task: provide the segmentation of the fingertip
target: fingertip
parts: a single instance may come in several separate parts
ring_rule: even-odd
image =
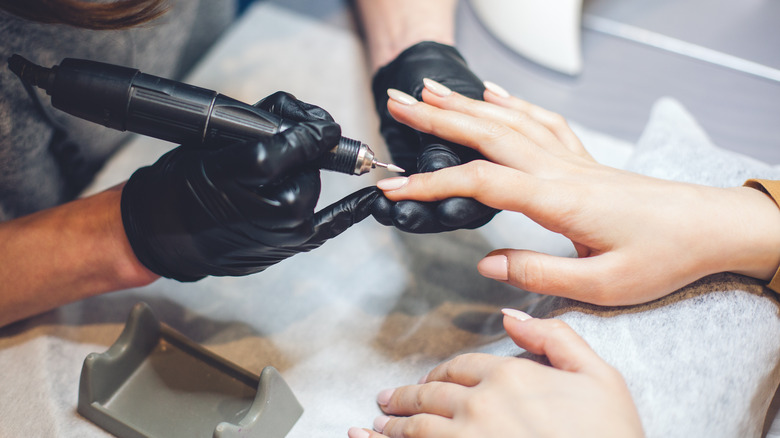
[[[376,417],[373,422],[373,428],[376,432],[383,433],[386,426],[390,419],[391,418],[385,415],[381,415],[377,417]]]
[[[376,184],[377,187],[384,192],[394,191],[402,188],[408,184],[409,179],[406,177],[391,177],[378,181]]]
[[[501,310],[505,316],[513,319],[519,321],[525,321],[533,318],[532,316],[522,311],[515,309],[509,308],[505,308]]]
[[[478,262],[477,267],[478,272],[485,277],[501,281],[507,281],[509,277],[509,273],[508,268],[509,264],[507,255],[502,254],[497,254],[493,255],[489,255]]]
[[[499,98],[504,99],[510,98],[510,94],[507,90],[495,83],[490,81],[484,81],[483,84],[485,87],[485,95],[494,95]]]
[[[351,427],[348,431],[348,437],[351,438],[369,438],[370,436],[370,432],[369,430],[356,427]]]
[[[417,99],[410,95],[402,91],[392,88],[387,89],[387,94],[389,98],[388,102],[392,101],[407,106],[413,105],[419,103]]]

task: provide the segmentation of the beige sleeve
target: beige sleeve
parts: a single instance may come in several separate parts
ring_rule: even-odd
[[[780,181],[756,179],[749,179],[744,184],[744,186],[756,189],[765,193],[772,198],[780,208]],[[780,266],[767,286],[774,291],[780,293]]]

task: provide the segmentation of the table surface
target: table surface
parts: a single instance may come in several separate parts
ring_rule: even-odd
[[[520,218],[503,213],[479,231],[412,237],[366,220],[315,252],[293,257],[259,275],[241,278],[210,278],[191,285],[162,280],[147,287],[105,295],[69,305],[0,330],[0,389],[0,436],[109,436],[75,413],[80,367],[88,353],[104,351],[115,341],[133,304],[146,300],[161,320],[218,354],[256,373],[269,363],[279,369],[307,410],[289,436],[344,436],[348,426],[368,426],[378,411],[373,401],[378,390],[415,381],[429,368],[459,352],[474,350],[502,338],[500,307],[532,308],[538,297],[478,276],[473,266],[492,248],[519,246],[562,256],[571,253],[571,243]],[[458,10],[458,44],[476,72],[519,95],[564,114],[582,128],[578,132],[599,160],[618,166],[625,161],[647,120],[653,101],[670,94],[687,106],[721,147],[734,149],[772,163],[779,163],[777,116],[780,112],[780,84],[585,29],[583,41],[585,71],[574,79],[527,62],[494,39],[480,24],[465,2]],[[188,80],[249,102],[283,88],[303,99],[322,104],[341,122],[345,133],[375,146],[378,156],[385,156],[373,111],[363,53],[344,0],[269,0],[258,3],[229,35],[197,67]],[[778,68],[777,38],[780,31],[770,24],[780,7],[776,1],[711,2],[657,0],[651,7],[637,1],[595,0],[586,3],[586,13],[628,23]],[[149,139],[137,139],[108,165],[91,190],[99,190],[126,178],[134,169],[157,159],[166,146]],[[323,171],[322,205],[384,176],[381,171],[355,178]],[[699,10],[711,11],[707,27],[698,21]],[[320,68],[323,63],[354,67],[336,71]],[[717,30],[729,28],[728,38]]]

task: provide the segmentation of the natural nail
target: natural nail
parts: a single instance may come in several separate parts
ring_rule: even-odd
[[[434,94],[441,97],[446,97],[452,94],[452,90],[440,83],[434,80],[427,78],[423,78],[424,87]]]
[[[387,90],[388,97],[395,101],[405,105],[413,105],[418,103],[417,99],[410,95],[401,91],[396,89],[391,88]]]
[[[505,308],[501,310],[503,314],[511,318],[515,319],[519,321],[523,321],[533,318],[529,314],[515,309]]]
[[[377,396],[377,403],[382,406],[386,406],[388,405],[393,394],[395,390],[393,389],[385,389],[380,392]]]
[[[508,280],[508,258],[504,255],[494,255],[483,258],[478,264],[477,267],[481,275],[490,278],[503,281]]]
[[[484,85],[487,90],[503,98],[509,98],[510,96],[509,92],[502,87],[490,81],[484,81]]]
[[[423,384],[427,382],[428,374],[426,374],[418,380],[418,384]]]
[[[348,437],[351,438],[367,438],[371,435],[366,430],[356,427],[351,427],[348,431]]]
[[[394,177],[390,178],[382,179],[375,184],[378,188],[384,191],[391,191],[399,189],[406,185],[408,182],[408,177]]]
[[[390,418],[387,416],[382,415],[384,416],[380,416],[376,417],[373,423],[373,429],[378,432],[383,434],[384,430],[384,429]]]

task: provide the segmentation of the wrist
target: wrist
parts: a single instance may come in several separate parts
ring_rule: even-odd
[[[731,226],[727,229],[722,230],[722,234],[731,240],[730,248],[722,249],[731,253],[723,260],[728,264],[721,270],[745,275],[767,281],[772,278],[780,265],[780,209],[773,199],[761,191],[747,187],[724,189],[729,192],[732,199],[731,203],[723,206],[724,214],[728,214],[731,218]]]
[[[455,13],[457,4],[456,0],[430,0],[423,2],[415,0],[358,0],[359,11],[369,53],[372,73],[393,60],[406,48],[423,41],[432,41],[453,46],[455,42],[454,31]]]
[[[112,188],[100,194],[106,196],[111,204],[116,206],[108,211],[104,222],[104,227],[107,237],[107,241],[111,242],[115,256],[112,270],[117,280],[117,289],[145,286],[160,277],[142,264],[133,250],[126,233],[121,212],[121,198],[124,184]]]

